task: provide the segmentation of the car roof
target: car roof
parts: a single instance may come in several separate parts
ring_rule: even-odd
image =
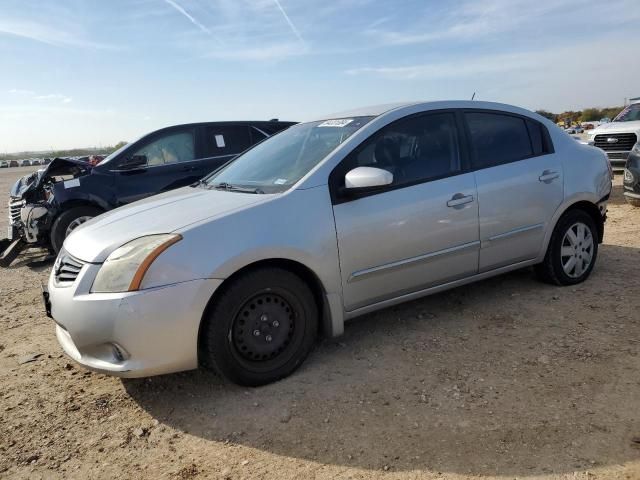
[[[516,106],[501,103],[471,100],[447,100],[445,101],[425,101],[403,102],[375,105],[344,111],[328,115],[317,117],[316,120],[344,118],[348,117],[369,116],[377,117],[392,111],[407,109],[418,106],[427,109],[469,108],[478,109],[496,110],[527,115],[535,115],[533,112]]]

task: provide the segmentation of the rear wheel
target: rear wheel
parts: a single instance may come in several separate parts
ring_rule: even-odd
[[[241,385],[254,386],[266,384],[288,376],[304,361],[314,344],[318,326],[318,309],[312,292],[303,280],[291,272],[277,268],[265,268],[248,273],[236,279],[227,287],[209,310],[204,320],[201,354],[206,365],[211,367],[230,380]]]
[[[590,274],[596,261],[598,249],[598,235],[596,226],[590,215],[581,210],[570,210],[563,215],[558,222],[553,232],[544,261],[536,267],[536,272],[541,280],[558,285],[571,285],[583,282]]]
[[[61,213],[54,222],[50,233],[51,245],[56,254],[59,252],[66,237],[76,228],[87,221],[103,213],[99,208],[90,206],[80,206],[71,208]]]

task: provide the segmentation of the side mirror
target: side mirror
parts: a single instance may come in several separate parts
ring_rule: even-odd
[[[373,167],[358,167],[351,170],[345,175],[345,189],[348,191],[356,191],[362,189],[366,189],[386,186],[391,184],[393,181],[393,174],[386,170]]]

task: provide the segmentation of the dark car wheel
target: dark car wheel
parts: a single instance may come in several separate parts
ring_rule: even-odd
[[[61,213],[54,222],[50,233],[51,245],[56,254],[59,252],[66,237],[76,228],[83,223],[103,213],[99,208],[88,206],[80,206],[71,208]]]
[[[292,272],[278,268],[265,268],[248,273],[234,280],[208,310],[205,316],[201,340],[201,359],[205,365],[211,367],[223,376],[236,383],[248,386],[257,386],[269,383],[287,376],[299,367],[312,349],[318,329],[318,308],[311,290],[304,281]]]
[[[536,272],[541,280],[558,285],[572,285],[582,282],[588,278],[595,264],[598,251],[598,234],[596,226],[591,216],[582,210],[570,210],[563,215],[558,222],[553,232],[544,261],[536,267]]]

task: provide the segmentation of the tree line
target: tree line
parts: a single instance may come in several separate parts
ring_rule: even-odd
[[[618,113],[622,111],[624,107],[620,106],[615,107],[599,108],[594,107],[588,108],[581,111],[567,111],[560,113],[554,113],[544,110],[536,110],[537,113],[544,117],[549,119],[555,123],[562,122],[567,122],[571,124],[594,121],[598,121],[604,118],[613,119]]]
[[[23,152],[0,154],[0,160],[18,160],[26,158],[46,158],[67,157],[81,157],[93,155],[107,155],[127,144],[124,140],[114,145],[100,148],[80,148],[61,150],[42,151],[32,152]]]

